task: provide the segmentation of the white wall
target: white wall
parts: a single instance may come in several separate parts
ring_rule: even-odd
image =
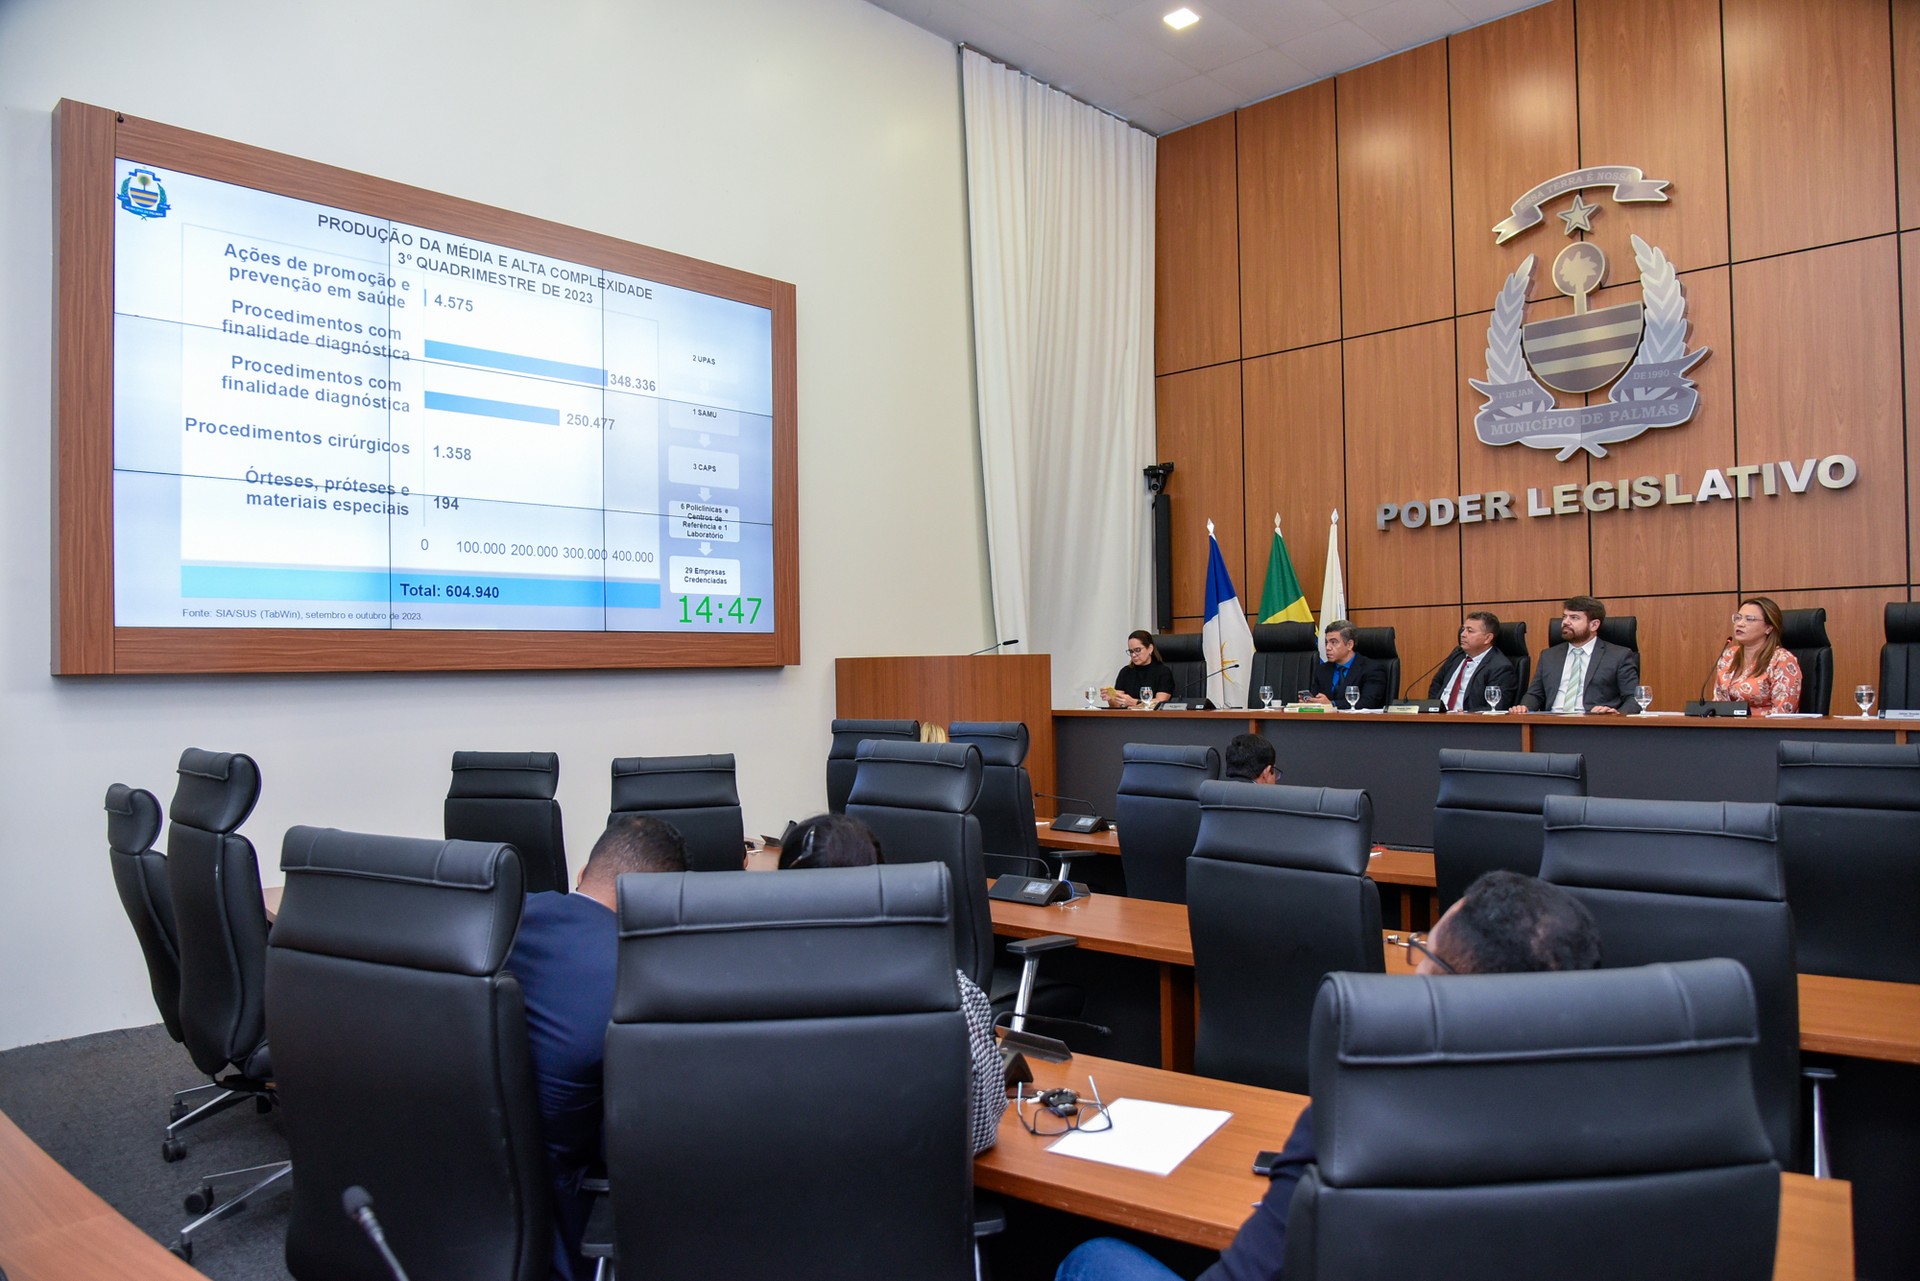
[[[178,752],[187,745],[251,752],[263,766],[263,800],[247,827],[275,884],[280,835],[293,822],[436,836],[450,753],[458,747],[559,750],[569,852],[576,870],[604,816],[613,755],[735,751],[750,833],[820,808],[836,654],[953,652],[989,643],[990,621],[970,373],[959,105],[953,47],[859,0],[704,0],[681,6],[582,0],[345,0],[300,7],[218,0],[8,0],[0,5],[0,720],[0,775],[7,789],[0,858],[0,1048],[155,1020],[142,964],[111,884],[100,803],[106,785],[120,780],[170,795]],[[802,665],[783,671],[370,677],[63,679],[49,677],[50,295],[50,109],[62,96],[454,194],[794,282],[798,289]]]

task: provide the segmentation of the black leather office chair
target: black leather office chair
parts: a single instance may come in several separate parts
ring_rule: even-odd
[[[1261,687],[1272,688],[1276,703],[1292,702],[1299,691],[1311,687],[1313,672],[1318,659],[1315,629],[1311,623],[1285,622],[1273,624],[1258,624],[1252,627],[1255,648],[1248,688],[1256,701]]]
[[[227,1094],[202,1109],[202,1115],[251,1098],[259,1112],[271,1111],[275,1098],[274,1071],[266,1038],[264,976],[268,926],[254,847],[237,829],[251,812],[259,796],[260,776],[255,762],[244,754],[188,749],[181,754],[176,789],[169,808],[166,869],[180,960],[179,1016],[182,1039],[196,1066]],[[199,1216],[180,1230],[171,1249],[183,1258],[191,1258],[194,1238],[203,1228],[245,1207],[253,1197],[286,1176],[284,1162],[254,1170],[227,1171],[205,1177],[187,1207]],[[253,1181],[226,1201],[216,1201],[215,1187],[237,1176]],[[167,1161],[179,1160],[186,1152],[171,1125],[162,1152]]]
[[[1542,814],[1547,795],[1584,796],[1588,790],[1583,756],[1576,754],[1478,751],[1442,748],[1439,753],[1440,782],[1433,817],[1434,859],[1440,910],[1451,906],[1478,876],[1502,868],[1536,877],[1539,873],[1544,833]]]
[[[606,1051],[606,1147],[620,1273],[653,1281],[723,1277],[903,1277],[960,1279],[972,1276],[973,1219],[968,1121],[968,1036],[951,965],[949,877],[938,864],[822,869],[793,877],[760,874],[623,876],[619,884],[620,976]],[[873,785],[864,756],[848,812]],[[672,1083],[672,1104],[663,1106],[662,1083]]]
[[[1038,844],[1031,779],[1025,763],[1029,753],[1029,731],[1022,722],[955,722],[949,726],[949,742],[974,745],[982,757],[982,787],[973,811],[980,824],[983,853],[988,875],[1007,873],[1032,876],[1045,873],[1047,865]]]
[[[1759,1040],[1754,1058],[1754,1089],[1775,1155],[1784,1168],[1794,1168],[1799,1110],[1799,1006],[1794,921],[1787,904],[1774,805],[1550,796],[1544,802],[1545,842],[1541,876],[1576,895],[1592,911],[1602,942],[1603,964],[1610,968],[1723,956],[1742,962],[1751,976],[1757,1000]]]
[[[1793,653],[1801,668],[1802,684],[1799,711],[1824,716],[1829,715],[1833,685],[1833,652],[1826,628],[1827,612],[1823,607],[1782,610],[1782,627],[1779,644]]]
[[[1201,822],[1186,874],[1199,1020],[1194,1057],[1195,1070],[1204,1075],[1298,1093],[1308,1089],[1307,1035],[1320,981],[1331,970],[1384,971],[1379,893],[1367,874],[1372,837],[1370,800],[1364,791],[1212,781],[1199,788]]]
[[[1387,671],[1389,701],[1399,697],[1401,690],[1401,665],[1393,627],[1355,627],[1355,647],[1357,653],[1383,664]]]
[[[1754,999],[1738,964],[1713,960],[1626,970],[1420,978],[1335,974],[1326,979],[1314,1012],[1311,1040],[1313,1123],[1318,1159],[1302,1176],[1291,1205],[1285,1274],[1290,1281],[1398,1277],[1554,1278],[1558,1281],[1609,1281],[1629,1277],[1712,1277],[1726,1281],[1767,1281],[1773,1274],[1780,1199],[1779,1171],[1754,1102],[1748,1066],[1755,1040]]]
[[[966,973],[986,994],[993,995],[993,928],[987,899],[979,820],[972,813],[982,785],[982,761],[977,747],[963,743],[927,744],[869,740],[859,744],[854,781],[845,813],[866,823],[878,839],[887,864],[940,863],[952,877],[954,968]]]
[[[699,756],[618,758],[612,762],[612,800],[609,821],[624,815],[643,814],[671,824],[684,839],[689,871],[741,871],[744,854],[744,826],[735,777],[735,758],[731,753]]]
[[[1202,646],[1202,634],[1165,632],[1156,636],[1154,644],[1158,656],[1170,668],[1174,681],[1173,695],[1176,700],[1200,699],[1206,697],[1206,676],[1209,670]]]
[[[561,810],[555,798],[560,764],[556,752],[492,752],[462,751],[453,754],[451,786],[444,805],[443,832],[446,839],[511,843],[520,854],[527,892],[567,892],[569,885]]]
[[[1879,706],[1886,710],[1920,710],[1920,602],[1888,602],[1884,612],[1884,643],[1880,653]]]
[[[1600,622],[1599,637],[1611,644],[1618,645],[1637,653],[1639,648],[1637,642],[1637,615],[1609,615]],[[1558,633],[1556,628],[1555,635],[1557,640]]]
[[[1777,804],[1787,895],[1797,932],[1799,968],[1804,972],[1903,983],[1920,983],[1920,954],[1905,929],[1891,921],[1875,924],[1876,906],[1920,903],[1920,745],[1820,743],[1788,740],[1778,744]]]
[[[1128,896],[1180,903],[1187,902],[1186,867],[1200,824],[1199,794],[1202,784],[1220,778],[1221,758],[1215,747],[1129,743],[1123,745],[1123,768],[1115,803],[1122,866]]]
[[[1496,633],[1495,647],[1513,663],[1518,677],[1518,688],[1523,694],[1530,683],[1531,671],[1531,659],[1528,647],[1527,623],[1518,620],[1503,622]]]
[[[856,770],[855,759],[859,743],[873,739],[919,742],[920,724],[918,720],[880,720],[836,719],[831,724],[831,743],[826,765],[828,813],[844,813]]]
[[[388,1281],[390,1274],[358,1224],[341,1211],[346,1188],[365,1187],[395,1254],[413,1278],[479,1281],[544,1281],[552,1262],[551,1196],[519,983],[503,969],[522,915],[523,882],[518,855],[506,844],[400,838],[295,826],[284,837],[285,889],[267,957],[269,1008],[289,1149],[298,1169],[286,1247],[287,1269],[301,1281]]]

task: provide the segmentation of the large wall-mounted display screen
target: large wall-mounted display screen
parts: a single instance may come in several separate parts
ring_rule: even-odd
[[[792,290],[773,281],[294,160],[170,129],[61,104],[62,498],[68,495],[68,432],[111,446],[106,476],[112,535],[107,583],[61,584],[62,598],[107,607],[109,664],[55,663],[61,671],[629,666],[791,662],[793,497]],[[99,323],[96,264],[69,261],[104,221],[108,290],[106,362],[67,347],[70,322]],[[89,119],[112,137],[111,154],[75,156],[71,144]],[[106,404],[109,423],[81,413],[81,400]]]

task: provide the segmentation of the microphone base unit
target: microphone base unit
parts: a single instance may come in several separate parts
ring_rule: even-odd
[[[1085,884],[1047,878],[1004,875],[997,877],[988,891],[988,898],[1031,905],[1052,905],[1092,896]]]
[[[1085,835],[1107,831],[1109,826],[1108,820],[1096,814],[1073,814],[1058,816],[1049,823],[1050,830]]]

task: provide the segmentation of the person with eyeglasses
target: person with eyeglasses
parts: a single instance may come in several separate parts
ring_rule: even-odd
[[[1459,975],[1596,969],[1601,955],[1598,931],[1586,907],[1560,887],[1510,871],[1493,871],[1476,879],[1426,936],[1408,936],[1404,945],[1419,959],[1416,972],[1426,975]],[[1269,1190],[1219,1260],[1202,1274],[1200,1281],[1277,1281],[1284,1276],[1287,1224],[1294,1192],[1307,1167],[1318,1160],[1310,1104],[1300,1115],[1272,1175]],[[1179,1275],[1138,1247],[1112,1238],[1097,1238],[1076,1248],[1060,1265],[1054,1281],[1166,1281]]]
[[[1160,658],[1152,632],[1137,630],[1129,634],[1126,648],[1128,661],[1119,671],[1113,683],[1102,691],[1109,708],[1138,708],[1143,706],[1138,696],[1141,688],[1152,690],[1152,703],[1156,705],[1173,699],[1175,680],[1170,667]]]
[[[1745,701],[1752,716],[1798,712],[1804,674],[1793,653],[1779,644],[1783,625],[1781,608],[1772,599],[1762,596],[1743,601],[1731,617],[1733,630],[1716,661],[1712,695],[1714,701]]]
[[[976,1155],[995,1145],[999,1122],[1008,1105],[1005,1088],[1005,1069],[993,1032],[993,1016],[988,998],[964,972],[955,972],[961,1007],[968,1027],[971,1063],[969,1121],[972,1150]],[[864,822],[845,815],[821,814],[791,825],[781,838],[779,870],[871,866],[885,862],[878,838]]]

